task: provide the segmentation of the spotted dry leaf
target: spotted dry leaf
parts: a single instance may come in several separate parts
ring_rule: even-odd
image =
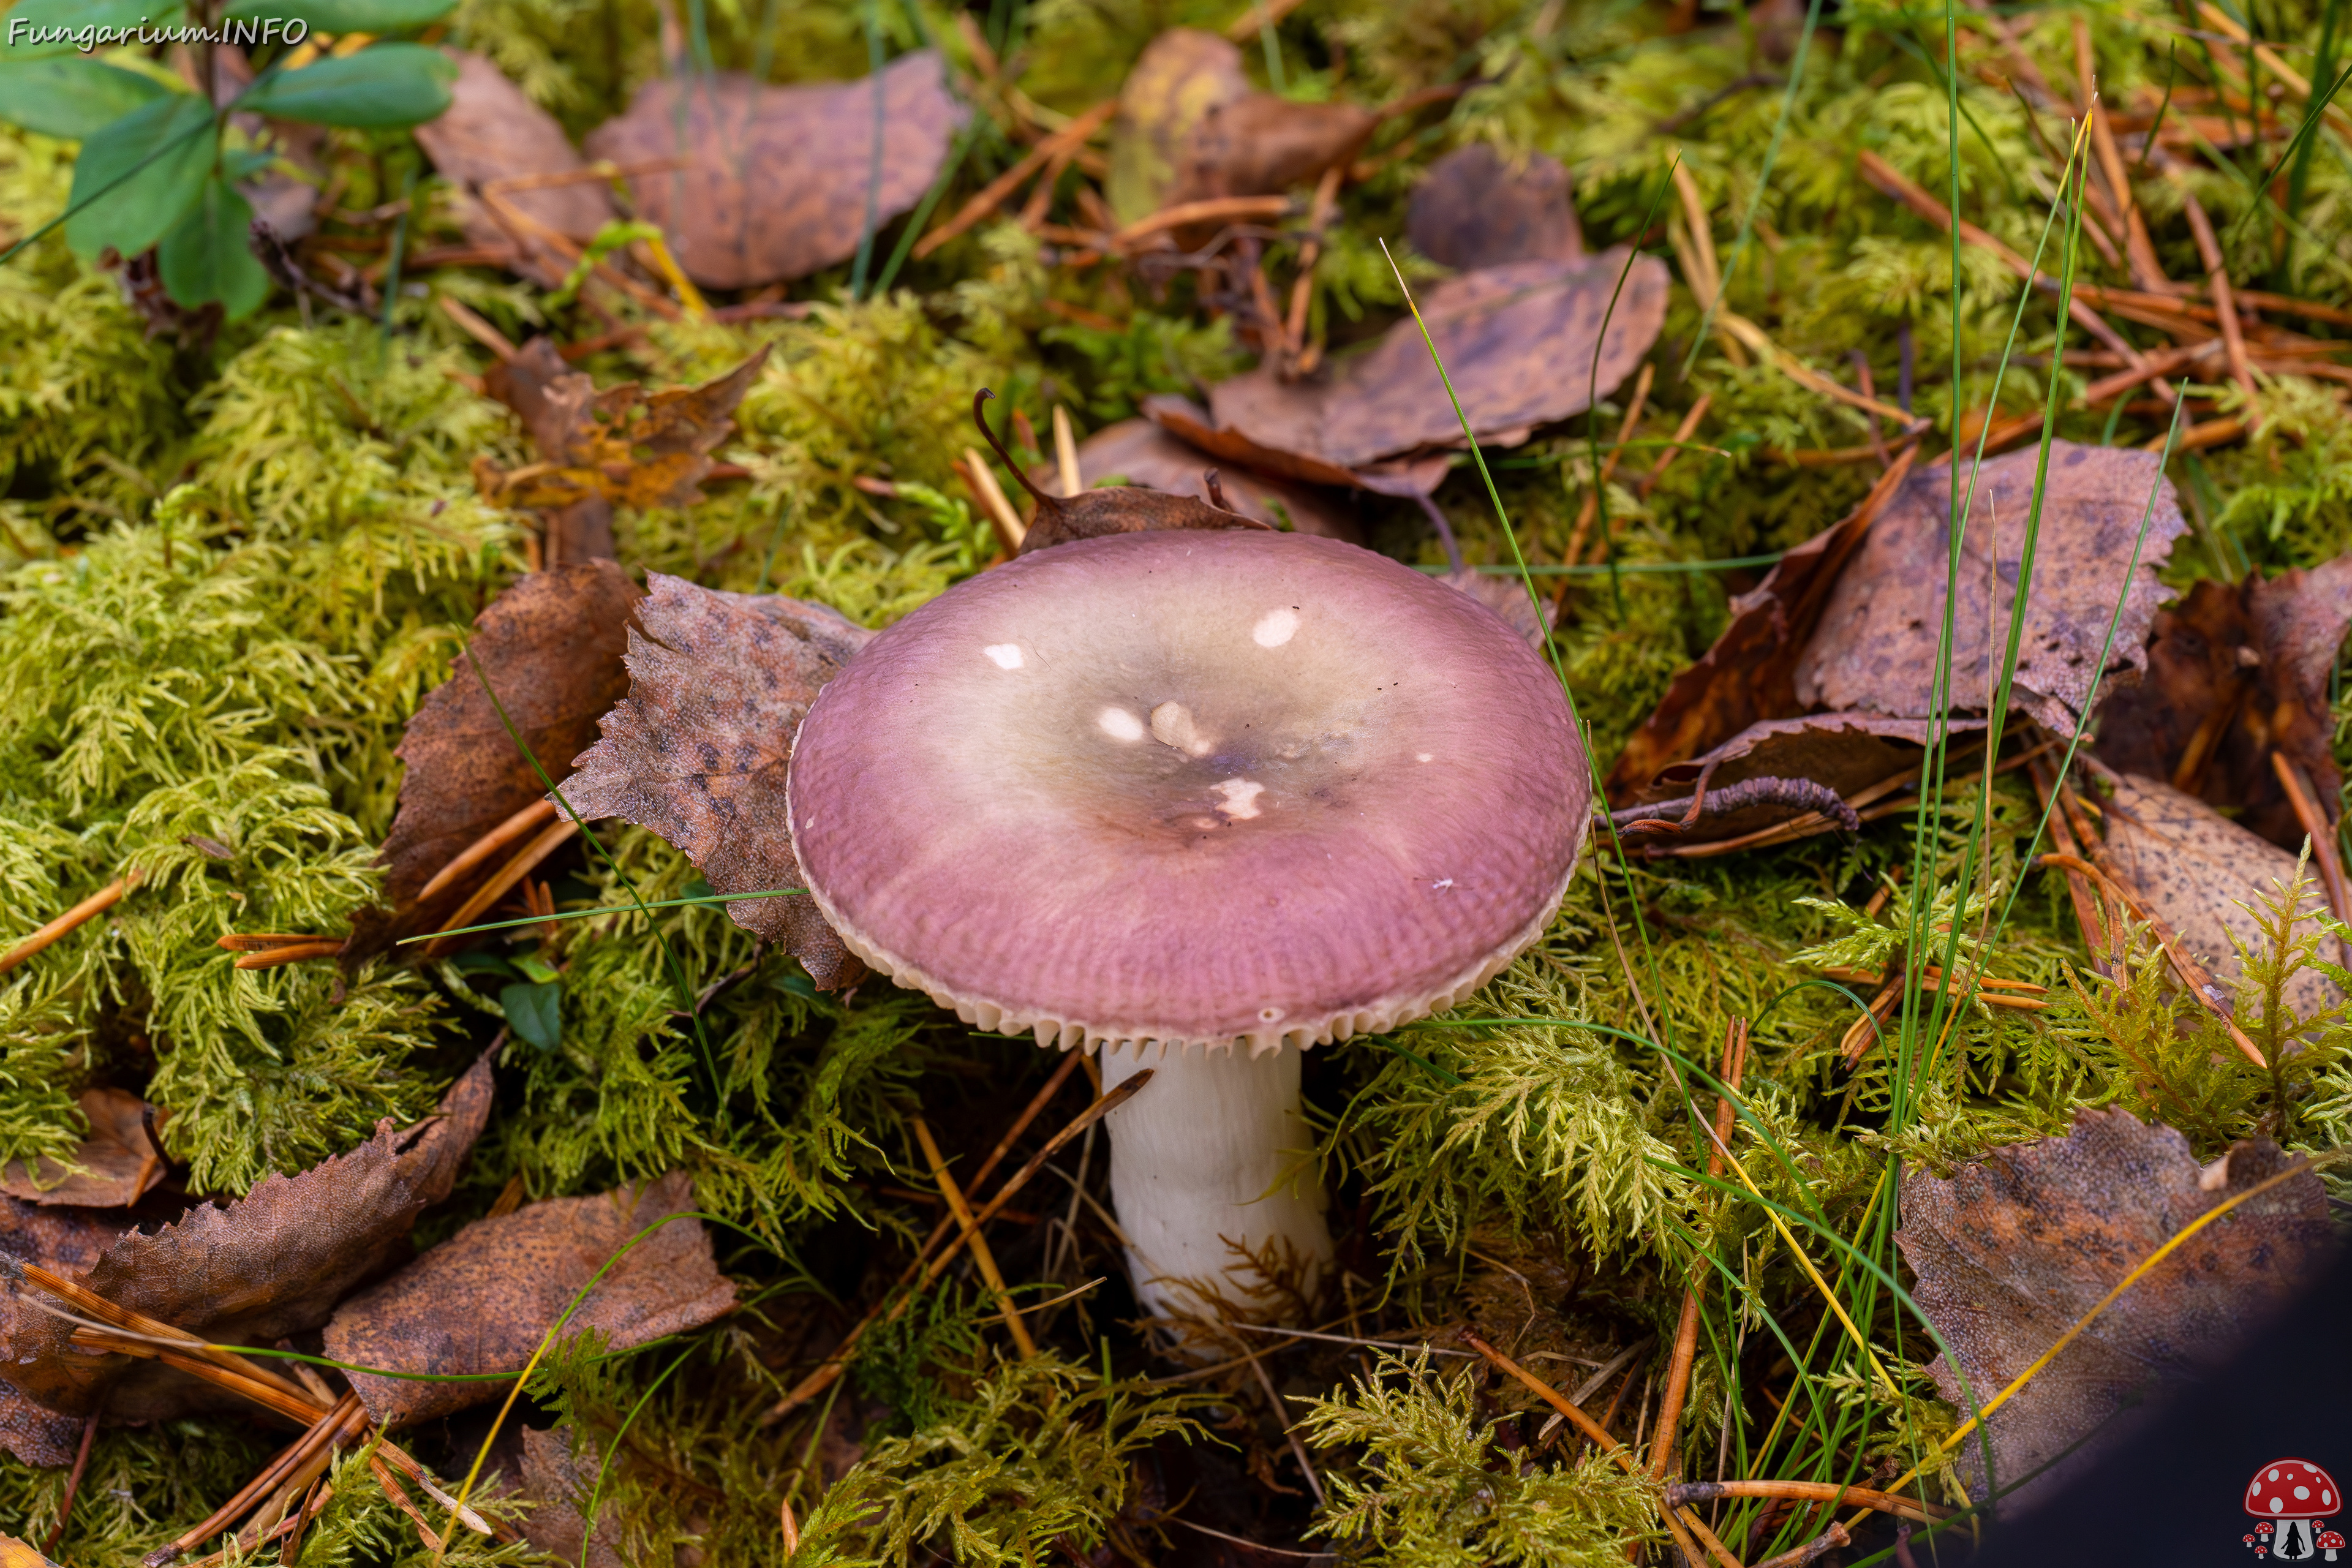
[[[1112,132],[1107,194],[1114,217],[1121,224],[1133,223],[1170,203],[1179,184],[1181,162],[1192,129],[1212,110],[1248,96],[1252,90],[1237,46],[1218,35],[1180,26],[1161,32],[1144,48],[1122,86]]]
[[[2334,729],[2328,689],[2334,661],[2352,619],[2352,556],[2308,571],[2294,570],[2266,583],[2256,574],[2235,584],[2204,580],[2155,618],[2146,679],[2116,691],[2099,706],[2096,749],[2101,759],[2118,771],[2161,779],[2214,806],[2231,808],[2233,820],[2278,846],[2298,850],[2305,832],[2273,766],[2271,752],[2281,751],[2301,769],[2319,801],[2334,800],[2342,782],[2332,751]]]
[[[2071,736],[2101,689],[2146,668],[2146,637],[2163,595],[2157,574],[2186,524],[2157,453],[2053,442],[2011,703],[2055,735]],[[1951,470],[1942,466],[1911,474],[1873,525],[1863,549],[1842,574],[1793,675],[1798,708],[1858,709],[1913,719],[1931,714],[1948,570]],[[2029,449],[1986,460],[1978,470],[1958,576],[1950,665],[1953,707],[1984,712],[2005,651],[2039,456]],[[2120,599],[2124,610],[2106,667],[2099,662]],[[2144,515],[2148,532],[2131,565]]]
[[[797,279],[851,258],[870,213],[877,228],[914,207],[937,176],[953,133],[969,113],[947,90],[939,52],[926,48],[898,58],[876,76],[853,82],[772,87],[736,73],[657,77],[638,91],[628,111],[588,134],[586,154],[636,170],[630,182],[636,212],[663,229],[688,277],[707,289],[736,289]],[[879,183],[874,181],[874,141],[878,126],[882,140]]]
[[[565,788],[566,798],[584,816],[618,817],[648,828],[686,852],[716,891],[735,894],[803,886],[790,838],[784,786],[793,739],[817,691],[874,635],[828,608],[786,598],[718,592],[656,573],[627,639],[628,693],[599,722],[603,737],[578,756],[579,773]],[[730,919],[800,958],[820,987],[852,984],[866,973],[805,897],[788,896],[731,902]]]
[[[1463,274],[1440,284],[1421,301],[1422,313],[1471,428],[1484,446],[1522,442],[1539,426],[1570,417],[1613,391],[1646,355],[1663,324],[1669,279],[1663,262],[1620,249],[1581,260],[1528,260]],[[1402,466],[1407,455],[1461,446],[1461,426],[1418,326],[1409,319],[1392,327],[1370,352],[1344,360],[1324,381],[1286,383],[1264,367],[1212,387],[1206,415],[1178,399],[1154,399],[1145,412],[1196,445],[1291,477],[1397,492],[1427,493],[1443,476],[1448,459]]]
[[[2215,978],[2223,1005],[2233,1005],[2243,968],[2233,937],[2261,953],[2269,946],[2249,905],[2258,910],[2295,881],[2297,857],[2221,816],[2203,801],[2153,780],[2124,774],[2102,806],[2105,830],[2105,856],[2111,869],[2132,887]],[[2321,971],[2305,967],[2290,979],[2283,1002],[2301,1016],[2311,1016],[2336,1002],[2336,988]],[[2305,916],[2326,908],[2316,870],[2307,870],[2300,909]]]
[[[440,118],[415,127],[415,139],[437,169],[460,192],[458,215],[468,242],[487,248],[513,250],[516,268],[545,286],[554,287],[569,269],[570,258],[545,237],[548,230],[582,245],[616,216],[604,181],[578,179],[483,195],[483,187],[498,182],[575,174],[585,166],[558,122],[488,59],[464,50],[444,48],[459,68],[450,87],[452,105]]]
[[[599,1508],[596,1529],[592,1535],[585,1528],[583,1514],[596,1484],[598,1465],[582,1462],[573,1450],[573,1428],[544,1429],[524,1428],[519,1498],[535,1505],[523,1523],[525,1536],[535,1549],[563,1563],[583,1565],[583,1544],[588,1548],[583,1568],[627,1568],[618,1551],[622,1521],[618,1505],[608,1500]]]
[[[90,1131],[67,1163],[45,1157],[30,1167],[21,1158],[0,1169],[0,1193],[34,1204],[105,1208],[132,1205],[167,1174],[167,1163],[149,1133],[146,1122],[149,1108],[138,1096],[110,1088],[96,1088],[83,1091],[78,1103]]]
[[[1914,1298],[1950,1350],[1927,1368],[1946,1400],[1966,1412],[2021,1375],[2126,1275],[2204,1212],[2290,1167],[2286,1155],[2266,1139],[2238,1143],[2206,1183],[2181,1133],[2116,1110],[2084,1110],[2068,1136],[1998,1150],[1947,1180],[1920,1171],[1904,1182],[1897,1244],[1916,1278]],[[2032,1478],[2009,1501],[2031,1509],[2060,1494],[2171,1388],[2221,1361],[2322,1262],[2331,1239],[2325,1187],[2306,1168],[2207,1226],[2133,1286],[1986,1422],[1996,1486]],[[1985,1448],[1971,1437],[1957,1456],[1972,1497],[1985,1497]]]
[[[112,1302],[224,1343],[265,1345],[320,1327],[351,1289],[403,1260],[409,1231],[424,1208],[446,1197],[465,1157],[488,1119],[495,1088],[487,1054],[449,1089],[437,1114],[404,1130],[383,1121],[369,1142],[292,1177],[270,1174],[235,1204],[197,1207],[151,1234],[121,1233],[83,1268],[62,1270]],[[71,1326],[33,1304],[39,1292],[12,1284],[0,1292],[0,1376],[35,1404],[75,1422],[100,1405],[110,1423],[145,1423],[241,1404],[236,1396],[152,1361],[70,1350]]]
[[[1205,475],[1213,469],[1228,506],[1244,516],[1269,525],[1360,543],[1363,533],[1354,515],[1341,501],[1313,487],[1241,467],[1195,447],[1149,419],[1132,418],[1108,426],[1077,445],[1080,482],[1089,488],[1108,482],[1124,483],[1205,501],[1210,498]],[[1050,463],[1031,470],[1032,480],[1050,490],[1058,484],[1058,470]]]
[[[1465,270],[1527,260],[1573,260],[1582,255],[1581,236],[1565,166],[1542,153],[1511,159],[1482,142],[1457,150],[1433,163],[1415,188],[1408,210],[1408,235],[1416,251],[1445,266]]]
[[[546,792],[531,756],[560,784],[595,733],[595,721],[628,688],[622,658],[632,612],[643,595],[615,563],[595,560],[530,574],[502,593],[478,617],[471,647],[530,755],[510,738],[471,662],[461,658],[452,677],[422,702],[396,752],[405,765],[396,816],[383,850],[389,868],[386,891],[404,927],[415,924],[415,898],[427,882],[460,851]],[[454,905],[467,889],[459,885],[436,896],[435,909]]]
[[[476,462],[476,480],[488,498],[502,505],[564,509],[599,497],[611,506],[683,508],[701,500],[700,483],[714,466],[710,454],[732,430],[732,413],[764,363],[769,351],[764,346],[732,371],[697,386],[667,388],[648,394],[633,382],[598,391],[587,374],[576,373],[523,380],[515,365],[504,367],[485,384],[522,413],[544,460],[509,473],[484,458]]]
[[[652,1232],[599,1279],[564,1325],[564,1338],[596,1330],[617,1351],[703,1326],[732,1308],[735,1289],[716,1269],[709,1237],[698,1218],[662,1220],[692,1209],[690,1183],[683,1173],[672,1173],[639,1190],[624,1189],[600,1196],[547,1201],[472,1224],[391,1278],[344,1302],[324,1331],[326,1352],[339,1361],[403,1372],[437,1373],[520,1373],[580,1291],[640,1232]],[[389,1428],[445,1415],[506,1394],[507,1384],[494,1382],[436,1383],[353,1373],[350,1381],[375,1421]]]

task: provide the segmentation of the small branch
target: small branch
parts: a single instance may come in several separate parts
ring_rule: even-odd
[[[447,952],[448,934],[472,924],[542,861],[581,830],[579,822],[568,818],[553,823],[541,830],[498,871],[477,889],[441,927],[434,941],[425,944],[424,957],[436,957]]]
[[[2273,750],[2271,754],[2272,765],[2308,839],[2332,912],[2339,921],[2352,921],[2352,889],[2348,889],[2334,829],[2326,820],[2306,774],[2281,751]],[[2342,962],[2352,967],[2352,942],[2337,939]]]
[[[1220,197],[1179,204],[1145,216],[1119,230],[1112,238],[1113,247],[1126,249],[1137,241],[1171,229],[1202,222],[1276,218],[1292,213],[1295,205],[1287,195]]]
[[[415,904],[424,905],[512,841],[555,819],[557,809],[553,800],[541,796],[482,835],[436,872],[415,896]]]
[[[53,1554],[66,1529],[69,1515],[86,1470],[100,1417],[100,1412],[94,1408],[86,1419],[74,1460],[65,1486],[59,1507],[58,1518],[42,1548],[44,1558]]]
[[[1059,154],[1073,153],[1108,121],[1118,106],[1115,99],[1098,103],[1085,110],[1060,130],[1044,139],[1011,168],[976,193],[952,216],[929,232],[912,247],[912,258],[921,260],[965,232],[996,210],[1013,191]]]
[[[1266,1397],[1275,1418],[1302,1471],[1318,1509],[1325,1507],[1327,1502],[1324,1488],[1307,1451],[1288,1417],[1281,1400],[1261,1360],[1252,1356],[1249,1365]]]
[[[1709,1502],[1724,1498],[1767,1498],[1827,1503],[1834,1509],[1850,1503],[1924,1523],[1935,1522],[1950,1512],[1921,1501],[1866,1488],[1796,1480],[1758,1479],[1674,1484],[1665,1489],[1669,1502],[1678,1506]]]
[[[2184,183],[2181,187],[2184,210],[2208,275],[2209,288],[2231,372],[2248,401],[2247,412],[2251,416],[2258,391],[2248,359],[2241,320],[2236,310],[2225,260],[2210,220],[2200,201]]]
[[[141,879],[141,873],[132,871],[107,885],[40,928],[0,955],[0,973],[5,973],[33,957],[92,918],[112,907]]]
[[[962,1239],[998,1304],[1003,1320],[1024,1360],[1035,1358],[1037,1348],[1021,1319],[993,1255],[977,1226],[966,1198],[949,1171],[935,1139],[923,1118],[915,1116],[908,1118],[932,1176],[961,1229]]]
[[[984,459],[974,448],[966,447],[960,464],[961,472],[998,535],[1000,544],[1007,555],[1017,553],[1025,539],[1026,529]]]
[[[1790,1551],[1756,1564],[1754,1568],[1803,1568],[1833,1550],[1849,1545],[1852,1539],[1844,1524],[1833,1521],[1825,1532]]]
[[[2260,1051],[2238,1026],[2210,973],[2186,953],[2169,925],[2149,909],[2137,893],[2106,869],[2069,853],[2047,853],[2040,857],[2040,864],[2073,869],[2100,883],[2146,925],[2167,954],[2185,990],[2226,1028],[2235,1044],[2253,1065],[2267,1071],[2270,1066]]]
[[[1589,532],[1596,520],[1601,489],[1612,477],[1621,456],[1634,433],[1644,410],[1653,382],[1654,365],[1644,361],[1616,436],[1580,505],[1561,563],[1569,565],[1578,564]]]

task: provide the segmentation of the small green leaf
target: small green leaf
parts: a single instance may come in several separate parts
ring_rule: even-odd
[[[199,199],[216,152],[217,133],[211,107],[192,93],[161,96],[107,125],[84,142],[75,170],[68,206],[79,209],[65,226],[68,242],[78,254],[92,257],[110,246],[126,258],[143,252],[169,232]]]
[[[0,59],[0,121],[34,132],[69,141],[84,141],[112,121],[170,90],[152,78],[90,58]]]
[[[463,974],[488,973],[508,978],[517,978],[520,973],[502,956],[488,950],[471,950],[457,954],[447,963]]]
[[[178,304],[191,308],[218,301],[231,321],[252,313],[267,297],[271,283],[268,273],[253,255],[247,239],[252,209],[234,186],[216,175],[205,181],[196,205],[163,239],[158,248],[159,272],[169,296]]]
[[[542,1051],[553,1051],[561,1038],[561,984],[512,984],[502,989],[499,999],[513,1034]]]
[[[150,0],[23,0],[0,18],[0,44],[12,60],[20,61],[45,56],[81,53],[138,42],[137,33],[142,24],[150,33],[179,23],[183,7],[173,4],[154,4]]]
[[[553,966],[533,955],[518,955],[511,961],[524,976],[534,983],[548,984],[556,981],[559,973]]]
[[[302,22],[319,33],[340,37],[352,33],[383,34],[406,30],[437,20],[455,8],[456,0],[237,0],[225,15],[231,19],[262,21],[276,19]]]
[[[452,100],[449,86],[457,75],[457,65],[437,50],[411,43],[376,44],[348,58],[326,59],[258,81],[236,100],[237,109],[295,121],[369,129],[405,127],[434,120],[446,110]]]

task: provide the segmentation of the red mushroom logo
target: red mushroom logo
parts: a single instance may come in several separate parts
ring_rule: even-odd
[[[2332,1563],[2345,1545],[2345,1537],[2332,1530],[2320,1531],[2319,1526],[2342,1507],[2342,1496],[2333,1478],[2317,1465],[2300,1458],[2280,1458],[2261,1468],[2246,1487],[2244,1511],[2265,1521],[2269,1554],[2283,1562],[2310,1561],[2323,1556]]]

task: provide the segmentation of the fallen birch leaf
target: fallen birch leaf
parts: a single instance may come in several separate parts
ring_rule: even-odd
[[[566,409],[593,394],[593,380],[563,361],[551,338],[542,334],[529,341],[514,358],[490,368],[484,377],[485,392],[517,413],[543,463],[562,465],[569,434]],[[593,490],[568,503],[542,510],[542,560],[549,568],[593,559],[617,559],[613,504],[601,490]],[[488,479],[494,489],[505,478],[486,459],[478,459],[478,479]]]
[[[2069,738],[2103,689],[2146,668],[2146,636],[2163,595],[2157,574],[2186,524],[2157,453],[2053,442],[2011,703],[2055,735]],[[1799,708],[1863,709],[1904,718],[1931,713],[1949,557],[1950,469],[1940,467],[1910,476],[1872,527],[1862,550],[1841,574],[1793,675]],[[1986,460],[1978,470],[1958,571],[1950,663],[1951,704],[1959,710],[1986,711],[2005,647],[2039,455],[2029,449]],[[2102,669],[2099,658],[2120,598],[2124,608],[2110,662]],[[2144,514],[2150,523],[2135,568],[2130,564]]]
[[[2233,1008],[2243,966],[2232,936],[2262,952],[2270,945],[2253,911],[2295,881],[2298,857],[2218,814],[2207,803],[2154,780],[2124,774],[2101,805],[2105,826],[2105,862],[2175,933],[2189,954],[2204,964],[2221,988],[2220,1005]],[[2336,1002],[2336,988],[2320,970],[2305,967],[2291,976],[2283,1002],[2301,1016],[2311,1016]],[[2307,872],[2300,910],[2305,917],[2327,908],[2316,869]]]
[[[1999,1150],[1946,1180],[1920,1171],[1904,1181],[1898,1247],[1916,1277],[1914,1298],[1952,1350],[1927,1368],[1946,1400],[1966,1414],[2024,1372],[2125,1277],[2205,1211],[2288,1167],[2287,1157],[2266,1139],[2235,1144],[2210,1191],[2182,1134],[2168,1127],[2144,1125],[2124,1110],[2083,1110],[2068,1136]],[[2062,1493],[2174,1385],[2219,1362],[2322,1260],[2331,1240],[2324,1185],[2306,1169],[2209,1226],[2137,1282],[1986,1422],[1997,1486],[2034,1477],[2009,1500],[2030,1510]],[[1973,1498],[1985,1497],[1984,1447],[1972,1434],[1955,1455]]]
[[[494,1089],[487,1055],[450,1089],[438,1114],[405,1130],[383,1123],[369,1142],[292,1177],[272,1174],[226,1207],[199,1206],[151,1235],[133,1230],[116,1237],[79,1275],[79,1283],[120,1306],[224,1343],[263,1344],[320,1326],[353,1287],[395,1261],[420,1211],[446,1196],[467,1151],[486,1123]],[[110,1423],[163,1420],[236,1402],[234,1396],[152,1361],[69,1349],[72,1326],[33,1303],[47,1300],[29,1286],[8,1285],[0,1295],[0,1376],[41,1406],[77,1421],[102,1401]]]
[[[37,1205],[103,1208],[132,1205],[167,1173],[168,1163],[149,1135],[145,1123],[147,1106],[139,1097],[109,1087],[84,1090],[78,1102],[90,1131],[67,1164],[45,1157],[32,1169],[22,1160],[11,1162],[0,1173],[0,1193]]]
[[[1460,275],[1431,289],[1421,310],[1471,427],[1482,445],[1516,446],[1540,426],[1570,417],[1614,390],[1647,353],[1664,321],[1669,279],[1664,262],[1643,255],[1628,263],[1622,248],[1579,261],[1523,261]],[[1213,386],[1206,419],[1180,400],[1154,398],[1145,412],[1197,446],[1293,477],[1402,493],[1427,493],[1444,469],[1376,469],[1382,460],[1462,444],[1461,426],[1418,326],[1409,319],[1394,325],[1370,352],[1342,361],[1325,381],[1285,384],[1265,367]]]
[[[1221,36],[1180,26],[1162,32],[1145,47],[1122,85],[1112,132],[1106,195],[1114,217],[1123,226],[1145,217],[1175,199],[1186,142],[1194,126],[1211,110],[1247,96],[1252,91],[1238,47]]]
[[[802,887],[785,811],[786,774],[793,738],[816,692],[874,635],[827,608],[785,598],[717,592],[656,573],[627,637],[627,693],[598,721],[603,737],[583,751],[565,795],[584,816],[614,816],[648,828],[686,852],[719,893],[741,893]],[[726,906],[733,921],[800,958],[821,988],[851,984],[866,973],[803,896],[740,900]]]
[[[1226,196],[1271,195],[1316,180],[1330,166],[1354,158],[1379,121],[1371,111],[1344,101],[1297,102],[1270,94],[1255,92],[1211,105],[1192,127],[1182,144],[1173,205]]]
[[[604,123],[584,139],[586,154],[626,166],[684,157],[685,168],[633,175],[630,187],[638,214],[668,234],[678,263],[696,283],[709,289],[745,289],[804,276],[851,258],[867,222],[869,186],[876,228],[912,209],[944,163],[951,133],[970,112],[946,90],[943,63],[936,49],[900,56],[879,73],[880,113],[877,114],[877,79],[778,88],[736,74],[664,76],[641,88],[625,114]],[[878,122],[883,141],[878,186],[873,179],[873,145]]]
[[[1215,469],[1225,501],[1243,516],[1278,528],[1362,543],[1362,532],[1352,514],[1313,487],[1240,467],[1193,447],[1149,419],[1134,418],[1110,425],[1088,437],[1076,449],[1081,483],[1089,488],[1110,482],[1131,485],[1207,501],[1206,471]],[[1058,484],[1057,470],[1050,463],[1030,470],[1034,482],[1051,490]]]
[[[517,268],[548,288],[562,282],[571,260],[530,227],[535,223],[583,245],[616,216],[604,183],[586,178],[495,194],[495,203],[522,214],[526,223],[503,223],[481,187],[501,181],[575,174],[585,166],[557,121],[486,58],[461,50],[444,47],[458,68],[450,107],[440,118],[415,127],[415,138],[439,172],[461,191],[458,216],[468,242],[486,248],[511,248],[518,254]]]
[[[2342,780],[2333,754],[2329,678],[2352,616],[2352,556],[2308,571],[2294,570],[2265,583],[2257,574],[2236,584],[2200,580],[2181,601],[2156,616],[2146,679],[2110,695],[2098,709],[2096,753],[2116,771],[2165,780],[2213,805],[2231,807],[2234,821],[2276,845],[2298,850],[2306,834],[2272,765],[2271,752],[2281,751],[2301,769],[2321,801],[2334,800]]]
[[[530,753],[560,783],[595,734],[595,721],[627,689],[626,629],[642,593],[614,562],[595,560],[526,575],[498,596],[477,619],[472,649]],[[508,733],[471,661],[460,658],[455,673],[422,702],[395,753],[405,765],[397,814],[383,850],[389,866],[386,891],[401,921],[413,917],[418,892],[459,852],[546,793],[539,773]]]
[[[1507,159],[1490,144],[1479,142],[1457,150],[1433,163],[1415,187],[1408,208],[1408,235],[1415,251],[1444,266],[1464,271],[1528,260],[1574,261],[1584,254],[1567,169],[1554,158],[1531,153],[1519,160]]]
[[[324,1331],[326,1352],[341,1362],[436,1374],[520,1372],[576,1295],[638,1233],[692,1207],[690,1182],[675,1171],[640,1190],[538,1203],[509,1215],[475,1222],[388,1279],[341,1304]],[[708,1235],[698,1219],[663,1224],[594,1284],[563,1329],[565,1339],[595,1330],[617,1351],[700,1327],[732,1308],[735,1288],[717,1271]],[[502,1382],[434,1383],[353,1373],[350,1379],[373,1420],[390,1429],[444,1415],[505,1394]]]
[[[584,373],[543,376],[544,362],[518,373],[516,365],[501,366],[485,384],[523,416],[544,460],[507,474],[484,458],[476,462],[477,483],[496,504],[559,509],[598,496],[613,506],[680,509],[702,500],[698,484],[713,467],[709,454],[732,430],[732,413],[766,360],[765,346],[730,373],[697,386],[667,388],[648,394],[634,382],[598,391]]]

